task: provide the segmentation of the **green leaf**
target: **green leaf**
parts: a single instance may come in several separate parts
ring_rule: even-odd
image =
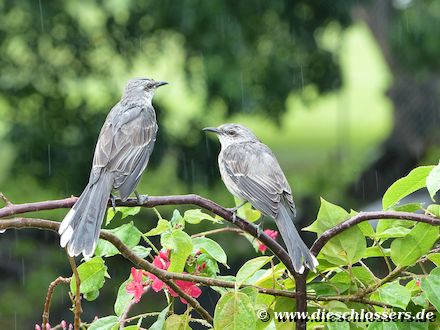
[[[406,284],[405,286],[411,293],[413,295],[420,292],[421,290],[419,286],[418,287],[417,282],[414,278],[407,283]]]
[[[116,236],[126,245],[130,248],[134,247],[139,243],[142,233],[134,226],[133,222],[130,222],[114,229],[108,230],[108,231]],[[108,257],[116,255],[120,253],[118,249],[111,243],[105,240],[99,239],[95,252],[96,256]]]
[[[347,290],[349,286],[349,282],[345,285],[341,285],[340,283],[320,282],[313,282],[308,285],[308,289],[314,290],[318,298],[325,296],[331,296],[338,295]]]
[[[428,190],[432,200],[434,200],[434,197],[436,193],[440,190],[440,161],[439,164],[434,167],[431,171],[426,179],[426,186]]]
[[[188,257],[191,253],[193,249],[193,246],[191,238],[187,233],[179,229],[173,231],[170,233],[164,233],[161,237],[161,243],[163,247],[171,250],[170,265],[167,271],[180,273],[183,272]]]
[[[411,298],[411,293],[408,289],[401,285],[396,281],[394,282],[386,283],[383,285],[375,292],[371,295],[371,299],[379,301],[405,310]]]
[[[411,298],[412,302],[416,305],[422,306],[423,308],[427,309],[429,306],[429,302],[427,298],[425,293],[424,293],[417,295]]]
[[[135,254],[137,256],[140,258],[144,259],[145,258],[150,254],[152,249],[150,248],[145,247],[141,245],[137,245],[131,249]]]
[[[440,205],[438,204],[432,204],[428,206],[427,211],[435,217],[440,218]]]
[[[146,236],[152,236],[159,235],[170,229],[170,225],[169,221],[163,219],[159,219],[156,227],[144,234]]]
[[[372,247],[368,247],[364,255],[364,258],[377,257],[390,256],[390,249],[382,248],[378,246],[374,246]]]
[[[93,300],[97,299],[97,298],[99,295],[99,290],[93,290],[95,291],[91,291],[84,294],[84,298],[89,301],[93,301]]]
[[[430,274],[426,278],[422,278],[421,281],[421,287],[422,289],[425,293],[427,298],[430,302],[436,309],[436,310],[440,312],[440,294],[439,296],[440,288],[440,268],[438,267],[434,269],[433,269]]]
[[[198,256],[197,261],[197,265],[202,265],[204,262],[206,265],[203,274],[205,274],[210,277],[214,277],[218,273],[219,273],[218,263],[213,258],[206,254],[202,254]]]
[[[296,309],[296,303],[295,299],[284,297],[278,297],[275,302],[274,311],[277,311],[278,313],[283,312],[294,312]],[[275,325],[277,330],[290,330],[294,327],[294,323],[290,322],[286,322],[280,321],[275,320]],[[273,316],[272,314],[271,317]]]
[[[158,316],[158,319],[153,323],[149,329],[150,330],[163,330],[165,326],[165,320],[170,307],[170,305],[169,305],[163,310],[162,310]]]
[[[252,208],[252,206],[250,203],[246,203],[241,207],[237,210],[237,215],[242,218],[248,221],[249,222],[254,222],[261,218],[261,212]],[[235,204],[237,206],[238,206],[244,202],[234,196]]]
[[[329,262],[339,266],[353,264],[358,261],[363,257],[367,247],[365,237],[357,225],[332,238],[324,247],[319,254]],[[318,213],[317,220],[310,226],[306,229],[308,230],[316,232],[319,236],[328,229],[332,228],[336,225],[350,218],[352,214],[350,214],[342,208],[327,201],[321,198],[321,206]]]
[[[250,329],[254,329],[256,325],[256,316],[250,298],[245,294],[241,292],[230,292],[221,297],[216,306],[214,316],[214,328],[217,329],[227,330]]]
[[[222,222],[218,220],[207,214],[202,212],[201,209],[192,209],[184,212],[184,216],[183,217],[186,222],[192,224],[198,224],[202,221],[204,220],[208,220],[214,223],[220,223]]]
[[[440,267],[440,253],[433,253],[428,255],[427,254],[427,258],[431,261],[438,267]]]
[[[100,318],[93,322],[88,329],[89,330],[111,330],[114,325],[119,324],[119,320],[117,316],[111,315],[113,316],[108,316]]]
[[[188,315],[184,314],[182,315],[172,314],[166,319],[165,323],[164,330],[190,330],[189,324],[189,319]]]
[[[208,238],[204,237],[198,237],[192,239],[193,245],[193,249],[202,251],[202,252],[207,254],[217,261],[221,263],[226,266],[227,266],[227,256],[226,254],[220,245],[216,242]]]
[[[375,233],[373,228],[370,222],[368,221],[363,221],[357,225],[358,227],[361,231],[364,236],[369,237],[374,237]]]
[[[127,293],[126,289],[126,285],[131,281],[131,277],[121,284],[118,290],[117,297],[114,305],[114,309],[115,313],[117,316],[121,316],[128,306],[133,299],[133,294],[131,294]]]
[[[236,286],[237,288],[252,276],[260,269],[271,260],[274,258],[271,256],[262,256],[247,261],[238,271],[236,277]]]
[[[337,286],[339,292],[342,293],[349,289],[351,289],[351,291],[356,291],[357,289],[357,284],[353,282],[348,273],[343,271],[341,271],[337,273],[330,279],[329,283],[330,283]]]
[[[409,212],[413,213],[423,208],[423,203],[406,203],[408,204],[399,205],[395,205],[392,209],[396,211],[403,212]]]
[[[379,239],[398,238],[403,237],[407,235],[411,230],[407,228],[403,227],[391,227],[393,228],[389,228],[379,233],[377,233],[373,236],[377,239]]]
[[[258,290],[254,287],[245,287],[239,290],[239,292],[241,292],[247,295],[251,300],[252,307],[253,306],[255,306],[257,297],[259,293],[258,294]]]
[[[80,292],[84,294],[91,293],[100,289],[104,285],[105,279],[107,275],[107,267],[101,257],[95,257],[81,264],[77,269],[81,281],[80,286]],[[73,276],[73,279],[70,283],[70,289],[72,293],[76,294],[76,283]],[[93,298],[93,294],[89,297]]]
[[[414,169],[406,176],[398,180],[391,185],[385,193],[382,200],[383,209],[386,210],[393,206],[398,202],[405,197],[418,190],[426,186],[426,179],[429,174],[434,167],[435,166],[421,166]]]
[[[176,208],[173,212],[173,214],[170,222],[172,227],[175,227],[184,228],[185,221],[183,217],[182,217],[180,213]]]
[[[129,325],[131,326],[124,327],[123,330],[136,330],[140,329],[140,326],[138,325]],[[115,330],[117,330],[116,328]]]
[[[379,234],[391,228],[400,227],[409,228],[413,227],[416,223],[415,221],[402,220],[388,219],[382,219],[378,221],[376,228],[376,233]]]
[[[354,277],[362,283],[367,286],[372,284],[376,282],[377,278],[369,271],[365,268],[361,266],[354,266],[356,267],[352,267],[351,271]]]
[[[391,243],[391,258],[394,263],[399,266],[408,266],[413,264],[422,256],[428,253],[438,238],[439,231],[438,227],[423,223],[418,223],[405,237],[396,239]]]
[[[326,330],[350,330],[350,323],[346,321],[341,321],[339,322],[327,322],[326,325]]]
[[[105,225],[107,226],[113,219],[114,217],[118,212],[121,213],[121,219],[123,219],[129,216],[133,216],[139,213],[141,208],[142,207],[116,207],[116,212],[111,208],[108,209],[107,214]]]
[[[279,263],[272,267],[268,268],[263,275],[258,278],[258,279],[252,284],[260,287],[269,288],[275,288],[279,286],[278,279],[280,279],[285,272],[286,270],[285,264]]]

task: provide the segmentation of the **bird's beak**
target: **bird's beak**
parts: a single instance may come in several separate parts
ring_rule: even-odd
[[[218,128],[214,127],[208,127],[201,129],[206,132],[212,132],[216,134],[220,134],[221,132]]]
[[[162,81],[159,81],[155,82],[155,87],[157,88],[164,85],[166,85],[169,83]]]

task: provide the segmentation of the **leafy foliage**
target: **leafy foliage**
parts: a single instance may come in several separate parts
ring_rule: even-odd
[[[395,213],[389,212],[390,219],[382,219],[373,226],[367,222],[358,224],[343,231],[329,240],[320,251],[318,273],[307,275],[308,300],[307,311],[311,317],[323,310],[334,315],[364,311],[370,311],[385,317],[399,311],[412,318],[425,312],[432,316],[440,311],[440,302],[438,295],[440,288],[440,254],[436,245],[439,238],[439,228],[427,223],[391,218]],[[282,263],[276,263],[272,256],[259,256],[245,262],[233,277],[218,275],[222,266],[227,267],[227,250],[208,236],[212,231],[202,232],[192,237],[186,231],[186,225],[197,226],[202,220],[217,226],[224,222],[198,209],[185,211],[183,215],[178,210],[174,211],[171,220],[164,219],[158,214],[158,225],[144,235],[131,221],[109,231],[144,258],[152,258],[149,253],[154,250],[153,266],[164,271],[196,275],[213,279],[211,287],[220,295],[215,308],[213,321],[215,329],[291,329],[291,324],[274,318],[276,313],[294,312],[296,304],[292,299],[267,292],[263,289],[275,289],[287,292],[295,290],[295,283]],[[141,314],[130,318],[124,329],[139,329],[147,318],[154,318],[150,329],[191,329],[191,322],[207,325],[205,320],[194,319],[191,306],[181,296],[180,301],[187,306],[186,312],[178,314],[172,307],[175,302],[168,299],[179,297],[177,293],[154,274],[132,268],[130,277],[121,284],[115,298],[114,315],[99,318],[88,325],[88,329],[118,329],[133,305],[140,302],[143,295],[151,288],[157,292],[165,291],[169,304],[161,311]],[[97,298],[108,274],[105,260],[120,253],[113,245],[105,241],[100,241],[94,258],[83,262],[78,268],[81,281],[81,292],[86,299],[92,301]],[[384,194],[384,209],[398,208],[398,202],[416,190],[424,188],[430,189],[431,195],[435,194],[438,168],[433,166],[425,166],[415,169],[403,178],[396,181]],[[322,199],[316,220],[305,229],[314,232],[319,236],[358,214],[352,210],[348,212],[341,207]],[[381,329],[382,324],[389,324],[394,329],[409,329],[404,320],[395,320],[391,323],[380,323],[377,318],[367,319],[360,323],[339,318],[338,323],[316,317],[315,321],[308,324],[313,328],[323,326],[327,329]],[[178,279],[174,283],[187,294],[196,299],[203,295],[199,283]],[[388,274],[379,274],[372,265],[379,259],[388,264]],[[407,210],[418,211],[423,208],[418,202],[399,206]],[[417,322],[421,329],[436,329],[438,322]],[[438,216],[439,204],[432,204],[426,209],[427,214]],[[132,216],[139,210],[120,209],[124,218]],[[253,220],[256,216],[249,207],[243,214]],[[73,279],[70,284],[70,293],[75,294],[76,287]],[[155,245],[146,238],[160,236]],[[229,285],[217,284],[217,280],[227,281]],[[141,242],[142,236],[150,246],[146,247]]]

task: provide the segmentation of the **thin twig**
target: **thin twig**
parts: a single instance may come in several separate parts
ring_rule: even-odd
[[[69,283],[71,279],[72,278],[67,278],[59,276],[58,278],[51,282],[48,288],[48,289],[45,301],[44,308],[42,316],[42,326],[44,330],[45,328],[47,323],[49,323],[49,315],[51,302],[54,290],[56,286],[62,283]]]
[[[227,232],[240,233],[244,233],[243,230],[242,230],[238,228],[228,227],[223,227],[225,228],[221,228],[207,231],[198,233],[191,235],[192,238],[201,237],[207,236],[215,234]]]
[[[77,270],[76,263],[74,257],[72,257],[68,255],[68,259],[71,267],[72,268],[73,276],[75,277],[76,291],[75,297],[74,314],[74,330],[79,330],[80,324],[80,316],[82,312],[81,304],[80,287],[80,278]]]
[[[382,279],[377,282],[373,285],[366,288],[367,289],[360,290],[359,294],[354,295],[360,298],[364,298],[364,297],[378,289],[381,286],[397,277],[400,273],[404,271],[404,268],[400,267],[396,267],[395,269]]]
[[[6,205],[6,207],[12,207],[14,204],[10,202],[10,201],[1,191],[0,193],[0,199],[4,201]]]

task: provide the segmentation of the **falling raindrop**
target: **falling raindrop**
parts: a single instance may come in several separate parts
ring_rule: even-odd
[[[300,67],[301,79],[301,86],[303,92],[304,89],[304,80],[303,71],[303,67],[301,63]]]
[[[241,71],[240,76],[240,81],[241,93],[241,97],[242,109],[244,109],[244,95],[243,80],[243,74]]]
[[[376,169],[375,174],[376,188],[376,192],[379,192],[379,182],[377,170]]]
[[[39,8],[40,14],[39,12],[40,16],[41,28],[42,32],[44,32],[44,24],[43,15],[42,2],[43,1],[39,0]]]
[[[22,285],[24,288],[25,282],[25,269],[24,258],[21,258],[22,268]]]
[[[51,176],[51,147],[49,143],[47,147],[48,157],[48,175]]]

